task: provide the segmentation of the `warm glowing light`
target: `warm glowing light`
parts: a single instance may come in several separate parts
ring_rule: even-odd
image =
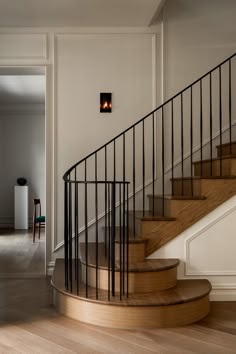
[[[109,113],[111,113],[112,109],[112,93],[107,93],[108,92],[104,93],[100,93],[100,112]]]
[[[106,109],[108,108],[108,102],[106,100],[103,105],[103,108]]]

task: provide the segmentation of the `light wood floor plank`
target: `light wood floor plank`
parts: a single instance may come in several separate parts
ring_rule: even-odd
[[[211,304],[211,313],[207,318],[195,324],[177,328],[145,330],[119,330],[88,325],[59,315],[55,310],[52,304],[52,290],[49,279],[0,279],[0,354],[57,354],[77,353],[82,354],[108,354],[112,353],[121,354],[147,354],[151,353],[164,354],[236,354],[236,302],[224,303],[215,302]]]

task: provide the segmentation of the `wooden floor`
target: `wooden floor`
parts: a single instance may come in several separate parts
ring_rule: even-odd
[[[32,230],[12,230],[8,229],[6,230],[0,229],[0,277],[33,276],[41,276],[45,274],[45,233],[43,228],[40,240],[36,239],[35,243],[32,242]]]
[[[0,353],[8,354],[19,353],[30,354],[77,353],[84,354],[99,353],[144,354],[149,353],[172,354],[178,353],[183,354],[199,353],[204,354],[223,354],[236,353],[236,302],[211,302],[211,314],[203,320],[193,325],[177,328],[135,331],[131,330],[116,330],[88,325],[69,319],[57,314],[52,304],[52,290],[49,279],[0,279]]]

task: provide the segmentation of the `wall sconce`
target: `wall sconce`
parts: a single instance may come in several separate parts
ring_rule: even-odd
[[[112,93],[100,93],[100,112],[105,113],[111,113],[112,111]]]

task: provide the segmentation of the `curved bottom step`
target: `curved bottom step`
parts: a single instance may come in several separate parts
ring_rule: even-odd
[[[89,298],[85,298],[86,292],[86,288],[79,288],[79,296],[76,295],[76,288],[72,294],[66,291],[64,285],[63,262],[57,262],[52,280],[52,284],[54,287],[54,303],[58,311],[63,314],[74,319],[91,324],[108,327],[128,329],[143,328],[171,327],[189,324],[197,321],[205,317],[209,312],[209,295],[211,288],[210,283],[206,280],[179,280],[175,288],[163,291],[147,294],[130,294],[128,298],[124,298],[120,301],[119,296],[111,297],[111,301],[107,301],[108,292],[104,290],[99,290],[97,301],[95,288],[87,288]]]
[[[207,295],[199,299],[180,304],[174,305],[160,306],[156,305],[150,306],[127,306],[96,303],[79,298],[78,299],[62,293],[55,290],[54,303],[58,311],[64,315],[83,322],[95,325],[113,328],[128,329],[149,328],[172,327],[186,325],[198,321],[206,316],[209,312],[209,299]]]

